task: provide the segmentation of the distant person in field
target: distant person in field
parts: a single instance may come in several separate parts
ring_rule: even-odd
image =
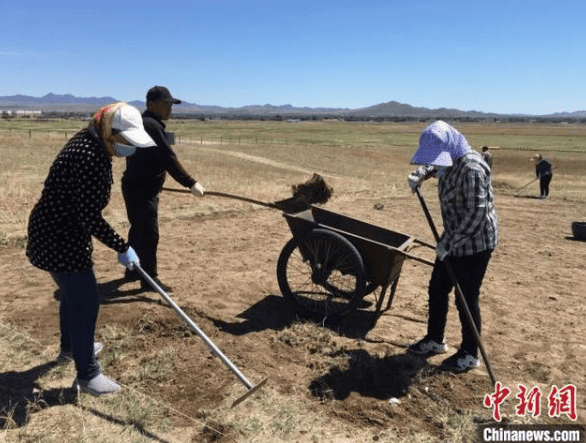
[[[40,198],[33,209],[29,218],[26,254],[34,266],[49,272],[59,288],[60,352],[56,360],[59,365],[74,361],[77,373],[73,386],[77,390],[99,396],[112,394],[120,389],[119,385],[102,374],[96,355],[103,347],[102,343],[93,342],[99,308],[97,284],[92,261],[92,236],[118,253],[118,261],[127,267],[132,267],[139,262],[135,252],[102,216],[102,212],[109,202],[112,182],[112,157],[130,155],[139,148],[154,146],[154,142],[144,130],[140,113],[137,109],[123,102],[117,102],[103,107],[94,114],[87,128],[81,130],[71,138],[57,156],[50,169]]]
[[[174,98],[166,87],[156,85],[147,92],[146,99],[147,109],[142,115],[145,130],[156,143],[154,149],[140,151],[134,156],[127,158],[126,169],[122,178],[122,190],[130,226],[128,237],[130,245],[136,250],[144,271],[166,292],[171,292],[172,288],[158,280],[157,251],[159,240],[158,213],[159,196],[166,178],[167,172],[181,185],[189,189],[194,196],[203,197],[205,191],[202,185],[193,178],[180,163],[172,147],[174,140],[173,134],[166,131],[166,122],[170,117],[173,104],[180,104],[181,100]],[[136,271],[127,270],[124,277],[128,281],[141,280],[141,290],[146,291],[153,290],[148,283],[141,278]]]
[[[481,321],[479,301],[480,288],[493,251],[497,244],[498,228],[489,168],[479,153],[471,148],[463,135],[443,121],[436,121],[425,129],[420,136],[419,146],[410,163],[421,166],[408,177],[408,182],[413,192],[422,185],[423,181],[434,176],[439,178],[438,188],[444,229],[436,248],[436,258],[428,288],[429,303],[427,333],[423,339],[408,346],[408,352],[426,357],[447,352],[448,347],[443,337],[447,319],[449,295],[455,285],[449,275],[445,262],[449,260],[473,318],[477,331],[481,332]],[[462,340],[458,351],[442,362],[441,369],[458,373],[479,367],[478,346],[474,332],[468,321],[463,305],[457,296],[456,300],[461,326]]]
[[[490,168],[492,169],[493,160],[493,156],[491,152],[489,151],[489,147],[487,146],[483,146],[482,149],[482,157],[489,167]]]
[[[540,154],[535,154],[531,159],[532,162],[535,163],[535,170],[536,176],[539,180],[540,184],[540,199],[547,199],[549,195],[549,188],[551,180],[553,176],[552,169],[552,165],[550,161],[546,159]]]

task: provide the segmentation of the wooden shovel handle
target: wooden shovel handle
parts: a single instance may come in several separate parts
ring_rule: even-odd
[[[280,207],[272,203],[265,202],[250,198],[236,195],[222,192],[214,191],[205,191],[204,195],[217,196],[238,200],[256,204],[275,209],[280,209]],[[191,193],[191,191],[184,189],[169,188],[163,187],[163,190],[166,191],[184,193]]]

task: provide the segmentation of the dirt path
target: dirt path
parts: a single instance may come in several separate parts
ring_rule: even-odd
[[[270,166],[277,168],[308,174],[318,173],[327,178],[342,178],[341,176],[325,173],[280,162],[275,161],[267,158],[230,150],[213,148],[209,147],[209,145],[217,145],[217,143],[209,142],[205,142],[199,143],[187,141],[182,141],[181,144],[188,145],[192,145],[197,144],[199,149],[204,151],[217,153],[226,155],[240,159]],[[205,143],[206,147],[200,146]]]

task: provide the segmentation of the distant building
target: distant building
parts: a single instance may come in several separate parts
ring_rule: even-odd
[[[19,110],[15,110],[14,113],[17,116],[34,116],[41,115],[42,113],[42,111],[38,110],[27,110],[17,109]]]
[[[18,117],[27,116],[38,116],[42,115],[42,111],[40,110],[17,109],[1,109],[0,111],[0,115],[5,116],[14,116]]]

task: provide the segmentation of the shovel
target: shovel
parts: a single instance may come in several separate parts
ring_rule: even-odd
[[[456,294],[463,307],[469,325],[473,332],[475,340],[478,346],[492,383],[492,387],[494,388],[496,383],[496,379],[491,367],[477,328],[461,289],[450,261],[449,262],[449,257],[444,258],[444,262],[450,278],[454,285]],[[418,197],[433,234],[437,243],[439,240],[439,235],[427,206],[420,192],[419,188],[415,188],[415,191]]]
[[[310,203],[302,195],[275,202],[266,202],[246,197],[228,193],[216,191],[205,191],[205,196],[216,196],[238,200],[247,202],[282,211],[288,213],[300,212],[310,208]],[[192,192],[187,189],[182,189],[163,187],[162,189],[167,192],[190,193]]]
[[[222,361],[237,377],[246,387],[248,391],[233,402],[232,407],[236,406],[258,390],[267,382],[268,377],[263,380],[255,386],[251,384],[240,371],[214,344],[205,334],[181,309],[157,283],[141,268],[139,264],[135,263],[133,269],[137,270],[144,280],[148,282],[176,312],[188,325]]]
[[[205,195],[217,196],[239,200],[271,208],[280,210],[287,213],[292,213],[301,212],[310,208],[311,204],[320,203],[326,203],[330,198],[334,190],[328,185],[320,174],[314,173],[311,178],[304,182],[296,185],[292,185],[292,197],[272,203],[257,200],[250,198],[218,191],[205,191]],[[191,193],[186,189],[179,189],[162,187],[164,191],[184,193]]]

